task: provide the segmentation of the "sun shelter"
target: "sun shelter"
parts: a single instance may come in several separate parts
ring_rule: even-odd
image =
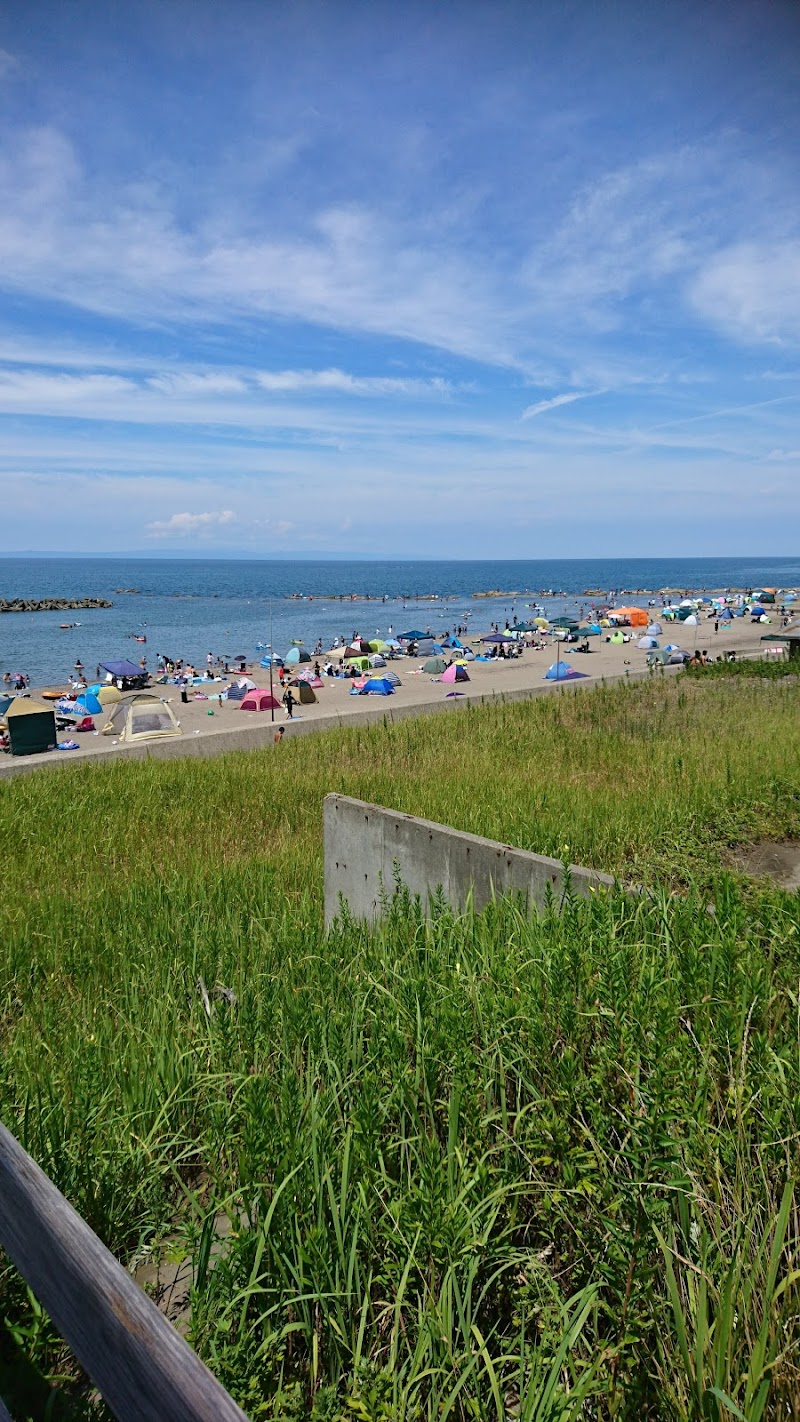
[[[464,666],[457,663],[453,663],[444,671],[441,677],[441,681],[448,684],[466,682],[470,680],[469,674]]]
[[[623,645],[625,641],[624,635],[620,630],[614,632],[609,639],[610,643],[617,645]]]
[[[417,643],[415,655],[421,657],[428,657],[436,655],[441,652],[441,647],[431,638],[424,638]]]
[[[372,652],[382,654],[391,650],[390,644],[382,639],[377,638],[370,640],[369,645],[372,651]]]
[[[95,683],[87,688],[87,692],[95,696],[102,706],[108,705],[120,699],[121,693],[115,685],[108,683]]]
[[[346,665],[350,667],[355,667],[362,672],[368,672],[370,669],[369,657],[364,655],[349,656],[346,660]]]
[[[561,661],[554,663],[550,666],[545,674],[545,679],[553,681],[562,681],[578,679],[583,679],[587,674],[579,672],[571,665]]]
[[[161,699],[153,692],[131,692],[123,696],[111,706],[109,717],[102,729],[103,735],[114,735],[126,743],[137,743],[145,740],[175,737],[182,734],[181,728],[169,704]]]
[[[87,690],[79,695],[76,699],[76,707],[80,714],[85,715],[98,715],[102,713],[102,703],[98,696]],[[117,691],[118,696],[122,695]]]
[[[295,678],[290,684],[292,688],[296,691],[298,701],[302,704],[314,704],[317,700],[314,690],[306,680],[301,678]]]
[[[385,696],[393,694],[394,689],[388,678],[382,678],[370,677],[365,682],[361,690],[360,694],[372,694]]]
[[[301,663],[311,663],[311,656],[305,649],[298,646],[293,646],[287,654],[284,660],[284,665],[289,666],[295,666]]]
[[[422,670],[426,674],[438,676],[442,674],[447,668],[447,663],[443,656],[431,656],[424,662]]]
[[[800,659],[800,622],[794,622],[779,632],[762,636],[761,641],[782,643],[786,646],[789,658],[793,660]]]
[[[100,663],[101,669],[107,673],[107,680],[114,682],[121,691],[144,687],[148,679],[148,674],[146,670],[126,659]]]
[[[615,608],[610,614],[610,617],[617,620],[624,619],[632,626],[637,627],[646,627],[649,619],[646,611],[638,607]]]
[[[57,741],[55,714],[53,707],[27,697],[15,697],[7,708],[6,715],[11,754],[19,756],[46,752],[56,747]]]
[[[424,632],[418,629],[413,629],[410,631],[402,634],[398,634],[400,641],[413,642],[418,642],[427,638],[431,635],[427,632]]]
[[[281,704],[274,695],[267,689],[256,688],[247,691],[240,703],[239,709],[245,711],[254,711],[258,712],[279,709]]]

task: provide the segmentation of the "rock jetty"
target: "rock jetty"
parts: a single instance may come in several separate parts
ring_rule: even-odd
[[[66,599],[58,598],[36,599],[24,599],[17,598],[9,600],[0,599],[0,613],[51,611],[57,611],[81,609],[107,608],[114,605],[111,601],[99,598]]]

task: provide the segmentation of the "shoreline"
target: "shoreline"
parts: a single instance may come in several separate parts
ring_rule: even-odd
[[[526,649],[521,658],[468,664],[469,683],[459,683],[456,697],[448,694],[452,689],[421,671],[421,659],[402,657],[386,663],[402,681],[393,696],[351,696],[347,678],[324,678],[315,704],[297,706],[298,714],[290,722],[281,707],[272,721],[269,712],[242,712],[237,705],[216,699],[227,683],[209,682],[210,696],[181,704],[179,689],[173,685],[148,688],[169,701],[181,725],[182,736],[127,745],[115,743],[98,731],[105,718],[95,717],[97,733],[78,736],[79,750],[14,757],[7,754],[0,759],[0,780],[40,768],[119,759],[170,759],[196,755],[209,756],[235,750],[272,749],[275,730],[282,725],[290,738],[332,728],[457,710],[502,699],[518,699],[679,672],[680,665],[653,672],[646,666],[647,653],[632,642],[619,646],[594,639],[598,644],[588,655],[576,652],[574,644],[552,643],[542,650]],[[765,655],[762,624],[736,623],[715,635],[711,622],[685,630],[697,635],[682,638],[686,650],[703,649],[716,656],[732,651],[744,658]],[[558,658],[582,674],[580,678],[546,682],[545,671]],[[269,686],[269,674],[257,664],[248,674],[261,686]],[[681,628],[677,624],[669,633],[679,639]],[[71,739],[69,729],[60,733],[61,739]],[[43,688],[30,689],[34,700]]]

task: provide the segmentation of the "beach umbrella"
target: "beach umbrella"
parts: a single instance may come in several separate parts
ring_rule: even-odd
[[[387,638],[386,645],[392,650],[399,650],[401,646],[400,642],[395,638]]]

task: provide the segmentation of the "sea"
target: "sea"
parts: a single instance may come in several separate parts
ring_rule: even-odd
[[[19,557],[0,558],[0,599],[107,598],[113,605],[106,609],[0,614],[0,671],[27,673],[33,685],[61,684],[80,660],[90,681],[101,661],[126,658],[138,664],[143,654],[153,670],[159,654],[205,667],[207,652],[232,662],[241,655],[255,661],[269,648],[282,655],[298,640],[312,653],[319,639],[327,649],[335,637],[386,637],[414,630],[439,634],[460,625],[476,636],[509,619],[528,620],[539,607],[551,616],[586,612],[613,594],[644,606],[663,589],[699,592],[723,589],[796,588],[800,585],[800,557],[495,561],[301,561],[102,557]],[[62,631],[61,623],[79,624]]]

